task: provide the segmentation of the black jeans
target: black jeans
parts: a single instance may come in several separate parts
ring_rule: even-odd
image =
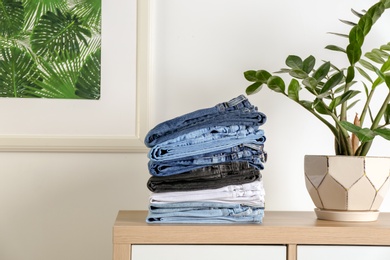
[[[150,177],[147,183],[148,189],[153,192],[163,192],[186,191],[191,191],[207,189],[215,189],[230,185],[237,185],[252,182],[261,178],[260,170],[252,166],[247,161],[236,161],[232,162],[211,165],[207,166],[181,174],[166,176],[154,176]]]

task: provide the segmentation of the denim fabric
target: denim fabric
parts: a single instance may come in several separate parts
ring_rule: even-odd
[[[204,142],[228,137],[234,137],[239,138],[244,137],[251,133],[255,133],[255,129],[259,129],[259,126],[232,125],[228,126],[213,126],[194,130],[194,131],[184,134],[168,140],[159,144],[161,146],[165,146],[174,145],[179,146],[183,145],[196,144],[200,142]]]
[[[265,163],[267,159],[267,154],[264,150],[264,145],[242,144],[237,146],[218,151],[211,153],[170,161],[156,161],[150,160],[148,164],[149,173],[154,176],[168,176],[182,173],[208,166],[222,163],[238,161],[239,162],[246,161],[253,167],[262,170],[264,169],[263,163]]]
[[[249,183],[238,185],[230,185],[217,189],[209,189],[194,191],[173,192],[153,193],[150,196],[150,203],[171,203],[187,201],[187,202],[194,201],[216,202],[225,203],[229,203],[240,204],[257,207],[264,207],[265,195],[262,179]]]
[[[210,202],[202,201],[182,201],[184,202],[168,203],[150,203],[148,208],[150,213],[158,214],[163,213],[180,212],[184,211],[202,209],[219,208],[223,209],[228,208],[235,210],[236,208],[238,213],[239,212],[241,208],[246,207],[245,205],[229,203]]]
[[[203,202],[192,202],[194,203],[185,202],[183,203],[177,203],[159,204],[157,205],[151,204],[150,207],[146,222],[151,223],[261,223],[264,215],[264,208],[258,207],[253,207],[236,204],[213,203]]]
[[[162,161],[177,160],[183,158],[201,156],[215,152],[219,152],[223,150],[244,144],[247,146],[254,145],[251,147],[255,147],[261,145],[265,142],[265,139],[263,130],[250,127],[249,129],[239,136],[235,135],[226,135],[219,133],[211,133],[207,137],[203,136],[191,139],[185,138],[184,140],[177,142],[165,142],[157,145],[152,148],[147,156],[153,161]]]
[[[186,173],[169,176],[154,176],[150,177],[147,183],[148,189],[153,192],[162,192],[185,191],[191,191],[207,189],[214,189],[235,184],[237,185],[252,182],[259,179],[261,175],[259,170],[250,166],[248,162],[234,162],[226,163],[208,166]]]
[[[182,135],[198,129],[210,127],[218,125],[219,126],[244,125],[249,126],[258,126],[264,124],[266,120],[266,116],[262,113],[257,111],[257,107],[251,105],[245,96],[241,95],[227,102],[220,103],[213,107],[201,109],[163,122],[157,125],[147,133],[144,142],[147,147],[152,147],[167,140],[176,138]]]

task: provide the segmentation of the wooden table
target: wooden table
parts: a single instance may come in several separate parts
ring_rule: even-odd
[[[179,245],[186,244],[219,245],[287,245],[287,260],[297,260],[297,245],[383,245],[390,246],[390,213],[381,213],[377,222],[338,222],[317,220],[313,212],[298,212],[288,211],[282,212],[266,211],[262,224],[149,224],[145,222],[147,211],[119,211],[118,215],[113,228],[113,260],[130,260],[132,245],[141,244],[145,245],[160,244],[175,244]],[[233,237],[227,234],[234,234]]]

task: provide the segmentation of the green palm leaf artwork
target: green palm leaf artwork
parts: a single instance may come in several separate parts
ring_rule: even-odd
[[[96,100],[100,99],[101,63],[101,0],[0,0],[0,97],[31,98],[91,99]]]

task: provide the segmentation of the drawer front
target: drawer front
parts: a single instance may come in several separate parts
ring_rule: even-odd
[[[390,247],[382,246],[297,246],[297,260],[330,260],[328,259],[336,260],[347,260],[345,259],[354,260],[390,260]]]
[[[198,259],[207,260],[215,260],[220,259],[227,260],[250,259],[275,260],[286,260],[286,246],[281,245],[276,246],[260,245],[262,246],[255,245],[251,246],[247,245],[133,245],[131,250],[132,254],[132,260],[200,260]]]

